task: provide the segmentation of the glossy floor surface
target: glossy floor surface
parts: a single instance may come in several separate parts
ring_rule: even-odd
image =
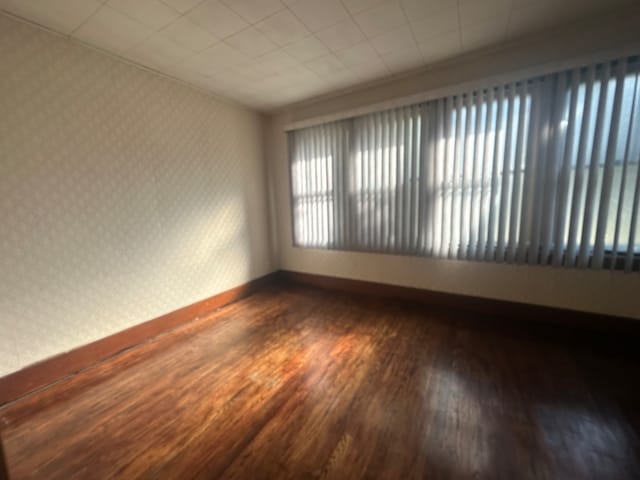
[[[0,418],[10,476],[15,479],[176,478],[272,479],[285,478],[479,479],[580,478],[607,479],[640,478],[640,396],[636,385],[640,376],[640,364],[632,349],[623,346],[630,341],[538,326],[513,327],[517,319],[506,323],[477,318],[473,314],[434,309],[400,302],[291,286],[271,288],[203,317],[0,410]]]

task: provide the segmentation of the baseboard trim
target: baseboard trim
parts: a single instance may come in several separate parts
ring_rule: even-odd
[[[3,444],[1,434],[0,436],[0,480],[9,480],[8,470]]]
[[[381,297],[412,301],[439,307],[468,311],[485,316],[502,319],[516,319],[520,322],[560,325],[611,333],[621,333],[637,335],[640,331],[640,321],[629,318],[585,312],[555,307],[538,305],[434,291],[430,290],[359,280],[284,270],[280,270],[280,275],[283,281],[307,285],[320,288]]]
[[[74,374],[160,334],[173,329],[210,311],[241,299],[275,282],[279,272],[273,272],[208,298],[88,344],[44,360],[1,378],[0,379],[0,405],[6,404],[55,382],[60,379]]]

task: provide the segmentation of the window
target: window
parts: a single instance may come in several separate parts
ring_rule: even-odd
[[[640,83],[637,58],[629,58],[562,72],[395,109],[290,132],[290,144],[294,245],[305,247],[368,251],[482,261],[539,264],[587,268],[619,268],[628,271],[640,269],[640,168]]]

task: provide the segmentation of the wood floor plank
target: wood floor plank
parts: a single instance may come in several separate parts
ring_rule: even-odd
[[[0,409],[0,423],[10,479],[128,478],[325,479],[335,478],[524,479],[615,479],[640,478],[640,395],[632,381],[640,377],[638,355],[618,354],[610,341],[567,335],[550,327],[504,327],[468,314],[397,301],[290,286],[273,287],[214,312]]]

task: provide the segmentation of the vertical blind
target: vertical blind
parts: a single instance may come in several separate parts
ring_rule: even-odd
[[[537,264],[598,269],[615,268],[631,271],[640,269],[640,224],[638,220],[640,199],[640,88],[638,60],[632,57],[463,93],[423,103],[289,132],[289,141],[294,245],[305,247],[370,251],[482,261]]]

